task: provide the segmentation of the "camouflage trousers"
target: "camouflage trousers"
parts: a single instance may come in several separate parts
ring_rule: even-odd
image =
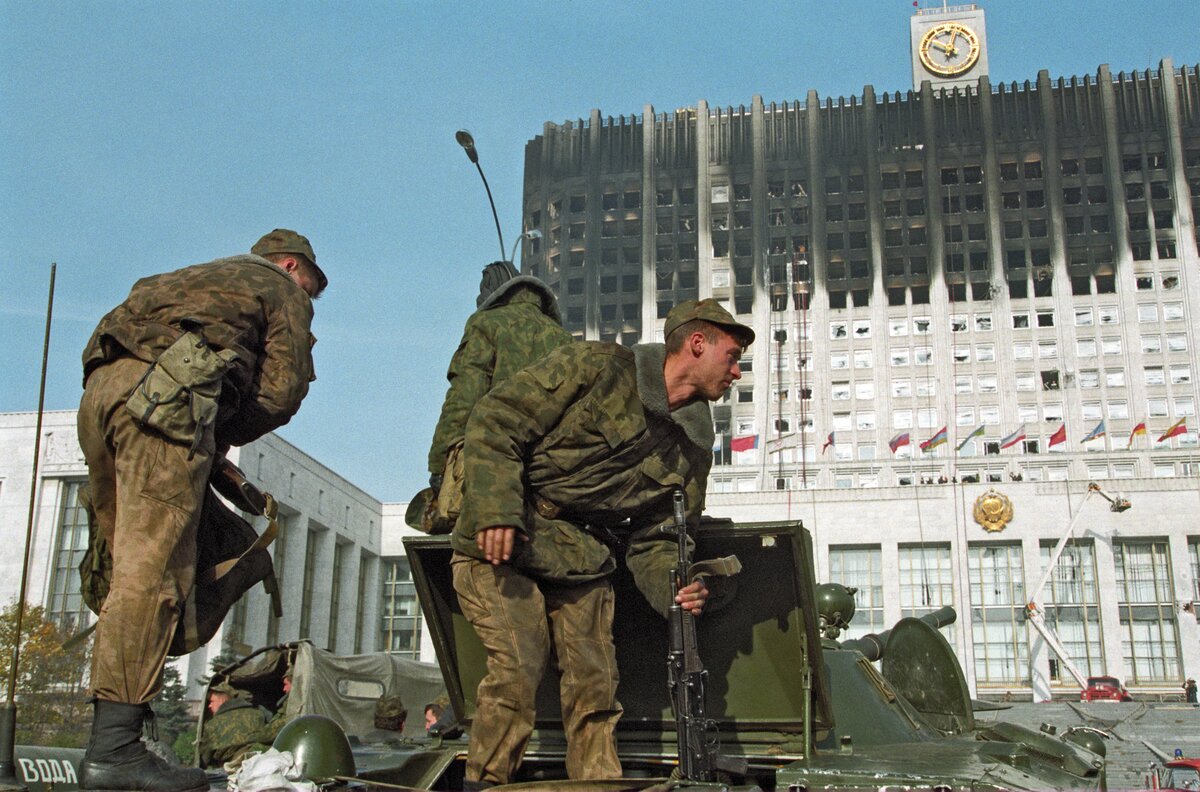
[[[92,655],[91,684],[93,694],[102,700],[138,704],[152,700],[161,689],[163,668],[182,602],[191,589],[195,574],[197,525],[212,463],[211,448],[200,447],[189,461],[187,447],[140,429],[123,404],[148,365],[133,358],[118,358],[94,370],[88,378],[78,415],[78,438],[88,466],[89,488],[99,530],[108,542],[113,556],[112,585],[99,614]]]
[[[487,672],[477,691],[466,769],[467,780],[508,783],[518,767],[534,726],[536,692],[549,659],[552,640],[561,676],[560,695],[567,746],[567,772],[571,779],[620,778],[622,769],[616,752],[615,728],[623,710],[616,698],[618,675],[612,632],[614,597],[610,583],[604,579],[569,587],[537,582],[507,564],[495,566],[455,552],[452,562],[453,580],[461,607],[487,650]]]

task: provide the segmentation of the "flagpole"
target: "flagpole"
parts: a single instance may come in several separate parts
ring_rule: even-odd
[[[787,330],[782,328],[775,331],[774,338],[778,345],[777,364],[777,377],[776,388],[778,393],[777,406],[776,432],[778,444],[777,457],[777,478],[782,482],[783,478],[783,423],[784,401],[783,376],[783,367],[784,345],[787,339]]]
[[[806,316],[808,300],[808,291],[807,282],[802,280],[798,283],[793,279],[793,311],[798,307],[800,311],[800,323],[797,329],[797,344],[799,352],[798,360],[799,370],[800,429],[801,470],[803,488],[807,489],[806,435],[807,429],[806,384],[807,354],[806,335]],[[794,249],[792,259],[796,258]]]
[[[1187,467],[1188,477],[1195,477],[1197,483],[1196,490],[1199,499],[1200,497],[1200,476],[1197,475],[1193,460],[1193,452],[1195,445],[1188,445]],[[1200,427],[1197,428],[1197,437],[1199,443],[1200,441]],[[1183,434],[1186,438],[1187,433]]]

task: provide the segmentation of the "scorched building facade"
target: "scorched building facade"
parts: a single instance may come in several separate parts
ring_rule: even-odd
[[[1062,664],[1027,623],[1025,605],[1035,593],[1084,674],[1113,673],[1144,693],[1169,693],[1200,670],[1195,605],[1200,559],[1196,383],[1200,276],[1195,219],[1200,212],[1200,84],[1196,68],[1163,61],[1155,71],[1056,78],[1042,71],[1033,82],[992,84],[983,57],[962,64],[953,86],[925,79],[912,91],[823,99],[811,90],[804,101],[680,109],[550,123],[526,147],[523,224],[542,236],[524,241],[523,271],[542,277],[558,295],[566,327],[579,338],[630,343],[661,340],[664,316],[678,300],[715,297],[758,333],[740,379],[713,411],[717,434],[707,511],[743,519],[801,518],[814,533],[819,577],[859,586],[860,630],[883,628],[899,617],[953,603],[961,622],[948,632],[975,692],[1079,695]],[[1057,542],[1082,505],[1089,480],[1130,495],[1135,511],[1107,516],[1076,532],[1048,583],[1034,592]],[[992,490],[1010,498],[1016,515],[1003,533],[986,533],[972,518],[973,507]],[[914,22],[914,74],[919,69],[918,42],[957,42],[943,18]]]

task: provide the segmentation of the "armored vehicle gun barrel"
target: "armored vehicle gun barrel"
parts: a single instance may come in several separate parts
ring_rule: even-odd
[[[883,655],[887,641],[892,631],[890,629],[878,634],[868,634],[860,638],[845,641],[840,644],[840,648],[857,650],[868,660],[873,662],[880,659]],[[954,624],[958,618],[956,612],[952,606],[945,606],[933,612],[922,616],[918,619],[936,629]]]

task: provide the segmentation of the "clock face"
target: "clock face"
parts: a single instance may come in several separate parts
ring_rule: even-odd
[[[977,34],[963,23],[947,22],[931,28],[922,36],[919,46],[919,57],[922,64],[929,72],[942,77],[952,77],[966,72],[977,62],[980,52],[980,43]]]

